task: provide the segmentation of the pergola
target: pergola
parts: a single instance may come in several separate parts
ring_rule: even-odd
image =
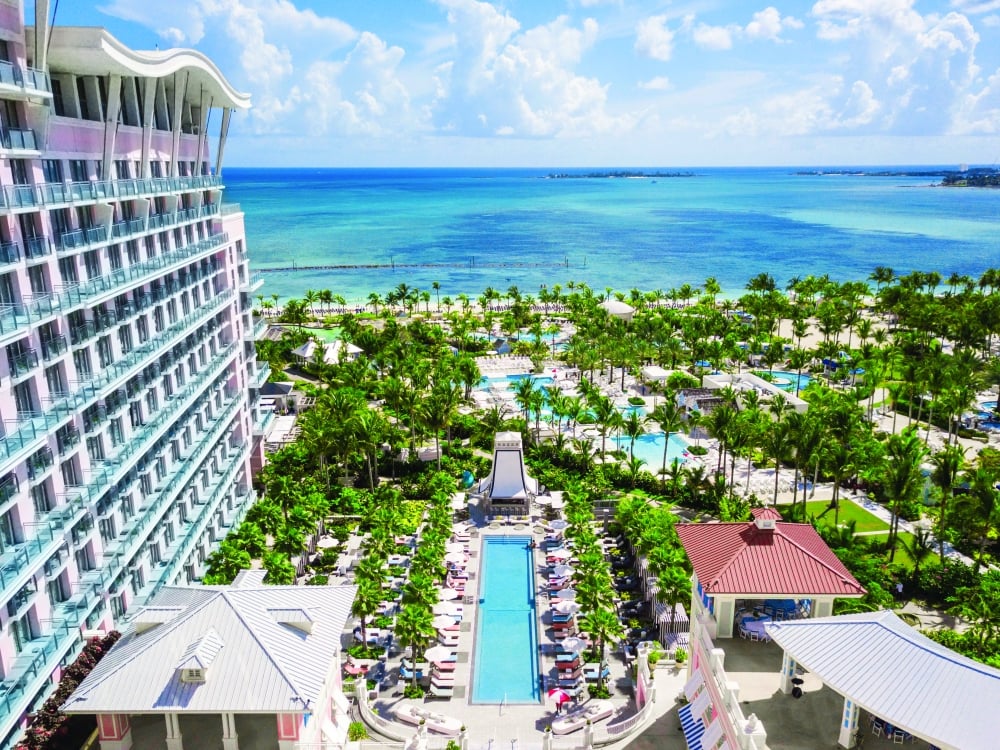
[[[835,598],[861,598],[866,592],[825,543],[811,525],[782,522],[780,514],[773,508],[757,508],[750,522],[732,523],[677,524],[676,530],[694,569],[693,582],[692,623],[696,628],[703,619],[714,625],[713,638],[733,638],[737,600],[776,599],[810,600],[810,617],[831,615]]]
[[[769,635],[784,651],[780,689],[785,693],[791,693],[797,665],[819,677],[825,685],[845,697],[840,726],[839,745],[848,748],[854,747],[860,709],[889,722],[895,727],[945,750],[991,750],[997,747],[1000,733],[1000,671],[962,656],[924,636],[888,610],[796,621],[773,622],[765,626]]]

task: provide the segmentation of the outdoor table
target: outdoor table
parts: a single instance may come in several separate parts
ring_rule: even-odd
[[[746,617],[741,620],[743,629],[750,633],[756,634],[760,640],[769,640],[769,636],[765,633],[765,623],[771,622],[770,616],[763,616],[759,618]]]

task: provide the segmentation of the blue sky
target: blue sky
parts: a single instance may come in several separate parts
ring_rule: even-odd
[[[740,0],[510,0],[506,3],[459,0],[75,0],[59,4],[57,24],[103,25],[134,49],[192,46],[212,57],[233,84],[253,96],[253,110],[234,119],[227,148],[227,166],[650,166],[926,164],[1000,163],[1000,0]]]

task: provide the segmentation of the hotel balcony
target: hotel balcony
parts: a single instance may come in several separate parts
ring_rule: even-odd
[[[217,296],[119,359],[113,362],[95,377],[77,385],[70,393],[53,393],[47,403],[48,409],[20,420],[4,420],[4,435],[0,440],[0,472],[42,443],[53,428],[67,419],[68,413],[96,400],[122,385],[150,363],[156,353],[179,342],[234,298],[234,292],[230,290]],[[92,333],[95,329],[92,322],[86,329]]]
[[[249,275],[249,280],[240,284],[241,289],[244,289],[249,292],[255,292],[263,286],[264,282],[262,273],[258,271],[259,272],[254,272]]]
[[[270,374],[270,367],[268,363],[264,362],[258,362],[256,372],[249,376],[249,384],[251,388],[261,389],[267,381]]]
[[[254,421],[253,432],[254,436],[262,436],[268,434],[275,419],[275,412],[271,409],[261,409],[260,418]]]
[[[0,304],[0,344],[22,333],[24,328],[62,316],[84,305],[100,304],[134,287],[140,286],[181,268],[195,259],[220,247],[229,241],[228,233],[217,233],[207,238],[130,266],[115,270],[110,274],[72,285],[64,286],[54,294],[32,297],[27,304]]]
[[[40,154],[34,131],[25,129],[15,129],[11,128],[0,132],[0,147],[7,151],[17,152],[16,156],[36,156]]]
[[[22,67],[8,61],[0,61],[0,97],[7,98],[27,98],[52,99],[50,78],[46,72],[30,67]]]
[[[33,185],[6,185],[0,198],[0,209],[15,211],[122,200],[194,191],[222,187],[221,179],[214,175],[199,175],[184,177],[166,177],[59,183],[44,183]]]

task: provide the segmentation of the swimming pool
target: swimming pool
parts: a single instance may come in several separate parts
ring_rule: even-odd
[[[634,456],[643,459],[646,463],[644,468],[655,475],[663,466],[663,454],[665,433],[661,431],[642,435],[635,441]],[[684,463],[687,458],[684,454],[688,451],[688,441],[677,433],[671,433],[670,440],[667,450],[667,465],[672,464],[674,460]],[[628,453],[631,442],[629,437],[625,436],[616,437],[617,448]]]
[[[780,371],[776,370],[771,373],[771,380],[772,384],[783,390],[794,393],[796,389],[796,381],[798,378],[799,384],[798,389],[800,391],[806,388],[813,378],[807,373],[799,374],[793,371]]]
[[[535,596],[533,554],[528,547],[531,537],[525,536],[484,538],[479,596],[480,600],[473,663],[472,703],[491,704],[520,704],[537,703],[541,701],[537,624],[534,600]]]

